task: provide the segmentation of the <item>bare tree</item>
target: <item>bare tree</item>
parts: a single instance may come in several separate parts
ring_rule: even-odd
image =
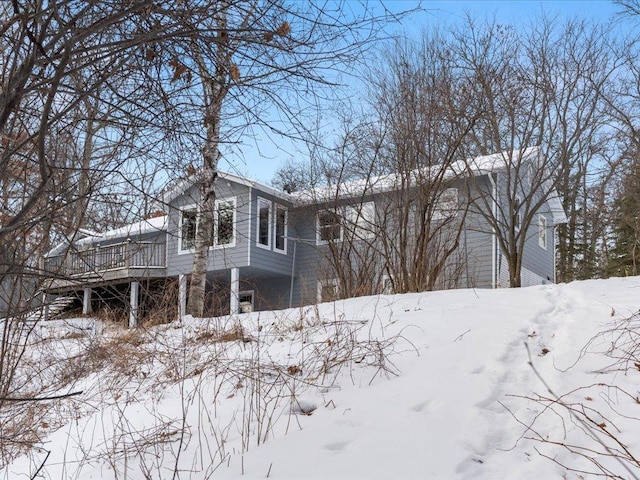
[[[251,0],[236,2],[205,0],[198,2],[175,5],[171,10],[151,8],[147,22],[149,30],[159,21],[180,22],[190,34],[155,44],[149,56],[149,62],[158,65],[157,70],[165,82],[167,97],[182,116],[184,132],[192,135],[191,143],[202,152],[201,166],[198,170],[197,185],[199,192],[196,233],[187,311],[196,316],[203,315],[206,274],[216,215],[214,186],[221,152],[245,133],[257,128],[265,128],[277,134],[298,137],[304,132],[309,111],[319,108],[321,103],[332,96],[339,74],[346,72],[358,61],[358,55],[376,36],[386,16],[378,17],[364,4],[352,9],[348,2],[333,4],[310,2],[288,2],[284,0]],[[271,122],[275,115],[281,119]]]
[[[571,22],[558,26],[547,19],[529,29],[524,35],[518,35],[513,28],[492,24],[479,26],[470,21],[464,30],[457,32],[455,54],[462,69],[475,79],[472,93],[481,103],[482,118],[474,129],[473,136],[476,148],[483,153],[505,152],[495,166],[502,172],[494,177],[501,185],[488,191],[479,200],[480,208],[495,234],[508,267],[511,286],[521,286],[522,254],[528,239],[534,233],[535,218],[545,203],[558,191],[565,196],[564,207],[569,213],[569,225],[560,232],[562,278],[572,277],[576,241],[579,231],[577,225],[585,210],[576,207],[587,194],[589,166],[608,155],[608,124],[603,95],[617,65],[611,46],[606,41],[606,31],[580,22]],[[525,147],[539,146],[537,159],[526,158]],[[562,218],[561,212],[556,212],[558,220]]]
[[[133,168],[131,161],[139,158],[140,150],[134,148],[134,133],[144,120],[163,118],[161,113],[151,111],[159,102],[144,95],[146,82],[139,68],[142,45],[170,35],[170,30],[143,31],[140,26],[153,2],[144,0],[133,2],[83,2],[68,0],[45,2],[32,0],[23,2],[3,2],[0,11],[0,42],[3,52],[0,62],[0,192],[3,200],[0,215],[0,284],[2,301],[0,351],[0,400],[13,392],[13,374],[29,335],[40,315],[29,313],[40,302],[35,295],[48,276],[40,268],[37,259],[50,249],[53,242],[63,239],[74,240],[79,227],[90,224],[86,213],[97,208],[90,200],[98,189],[118,183],[119,171]],[[120,175],[120,183],[129,180],[129,187],[137,183]]]

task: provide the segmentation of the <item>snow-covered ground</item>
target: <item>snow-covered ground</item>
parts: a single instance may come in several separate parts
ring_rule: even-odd
[[[0,412],[0,432],[6,455],[18,449],[5,439],[30,421],[38,447],[22,454],[0,471],[0,479],[30,478],[44,462],[37,478],[66,479],[223,478],[324,479],[517,479],[592,478],[604,471],[626,478],[639,478],[640,468],[633,460],[640,457],[640,362],[640,320],[634,316],[640,307],[640,277],[505,290],[465,290],[359,298],[314,307],[207,320],[192,320],[127,332],[87,320],[57,321],[39,325],[25,362],[25,389],[41,396],[82,391],[81,395]]]

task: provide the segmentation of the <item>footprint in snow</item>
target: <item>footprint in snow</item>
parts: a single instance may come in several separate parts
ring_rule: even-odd
[[[324,447],[323,448],[327,450],[336,452],[344,450],[346,446],[351,442],[347,441],[336,441],[338,442],[334,442],[324,445]]]
[[[430,403],[429,401],[424,401],[426,402],[422,402],[411,407],[411,410],[417,413],[423,412],[426,408],[428,410],[427,406],[428,407]]]

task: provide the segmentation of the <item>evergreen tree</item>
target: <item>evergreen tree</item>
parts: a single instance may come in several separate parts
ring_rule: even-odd
[[[640,269],[640,163],[635,163],[630,169],[627,175],[622,182],[621,188],[613,204],[613,245],[609,258],[608,273],[613,276],[639,275]]]

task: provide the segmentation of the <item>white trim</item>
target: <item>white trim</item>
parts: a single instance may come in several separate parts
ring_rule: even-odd
[[[344,220],[343,216],[339,213],[338,209],[332,208],[324,209],[318,211],[316,215],[316,245],[325,245],[331,242],[342,242],[344,237],[344,226],[343,224]],[[320,215],[325,212],[332,213],[338,217],[339,234],[339,238],[335,238],[328,240],[322,240],[320,230],[320,221],[319,223]]]
[[[233,315],[239,313],[239,287],[240,283],[239,276],[239,267],[232,267],[230,274],[230,314]]]
[[[252,208],[253,204],[252,199],[252,187],[249,187],[249,194],[248,199],[249,197],[248,219],[249,217],[248,226],[248,232],[247,236],[248,240],[247,245],[247,266],[251,266],[251,251],[252,247],[251,243],[252,233],[252,223],[250,219],[252,218]]]
[[[514,228],[516,232],[520,231],[522,227],[522,220],[523,222],[522,214],[520,213],[522,209],[522,198],[520,194],[516,194],[515,199],[516,204],[517,208],[514,208],[515,217],[515,221]]]
[[[344,216],[353,232],[355,239],[369,239],[375,237],[376,215],[375,201],[371,200],[370,201],[345,206],[345,214]]]
[[[214,210],[214,224],[213,245],[209,248],[218,249],[223,249],[235,247],[237,239],[237,196],[227,198],[217,199],[216,198]],[[230,243],[222,244],[218,244],[218,221],[220,208],[219,205],[223,203],[228,203],[232,205],[232,239]]]
[[[183,249],[183,214],[186,212],[196,212],[196,229],[194,233],[194,244],[195,242],[195,235],[197,235],[197,214],[198,208],[196,204],[191,204],[178,208],[178,247],[177,249],[178,255],[189,253],[193,253],[194,249],[192,248]]]
[[[538,242],[539,246],[545,250],[549,249],[548,248],[548,223],[546,217],[542,214],[538,214]]]
[[[265,198],[258,196],[256,204],[257,205],[256,220],[256,237],[255,242],[257,247],[268,250],[271,250],[272,220],[273,202]],[[260,242],[261,233],[261,209],[267,206],[267,220],[266,224],[267,228],[266,237],[266,244]]]
[[[491,237],[492,241],[492,262],[491,273],[492,277],[491,284],[491,288],[497,288],[498,266],[497,263],[497,232],[495,226],[492,229],[492,233]],[[488,173],[487,176],[490,182],[493,191],[492,196],[493,201],[492,210],[493,219],[497,222],[497,207],[498,203],[497,192],[497,172],[496,175],[496,180],[493,179],[492,173]]]
[[[288,209],[286,206],[276,203],[274,207],[273,224],[273,250],[278,253],[286,255],[287,254],[288,234]],[[284,248],[282,249],[277,248],[277,239],[278,235],[277,232],[278,212],[280,210],[284,210],[284,225],[283,238]]]

